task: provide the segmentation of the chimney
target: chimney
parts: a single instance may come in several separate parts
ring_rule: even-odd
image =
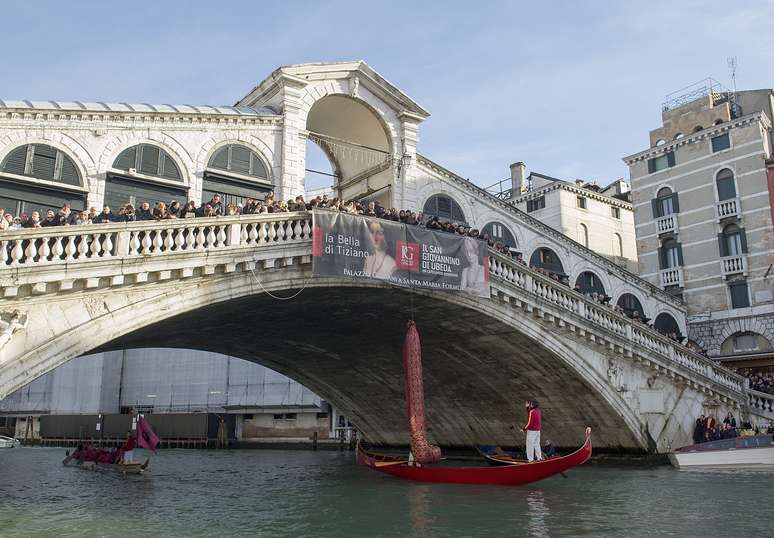
[[[522,192],[526,191],[526,166],[524,162],[519,161],[510,165],[512,187],[511,196],[513,198],[519,196]]]

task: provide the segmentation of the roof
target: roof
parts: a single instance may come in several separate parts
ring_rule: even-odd
[[[277,116],[278,114],[268,107],[255,108],[244,106],[237,107],[233,106],[183,105],[136,103],[125,103],[49,101],[13,100],[0,100],[0,109],[41,110],[53,110],[87,112],[117,112],[197,114],[246,116]]]

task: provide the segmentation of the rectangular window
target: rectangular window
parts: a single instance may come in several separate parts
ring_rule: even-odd
[[[674,152],[670,151],[662,155],[648,160],[648,173],[654,173],[663,170],[667,168],[675,166],[675,159]]]
[[[254,417],[254,415],[252,414],[244,414],[243,417],[244,420],[252,420]]]
[[[729,287],[731,296],[732,308],[745,308],[750,306],[748,287],[745,281],[728,285]]]
[[[318,420],[321,419],[327,419],[328,417],[328,413],[324,412],[318,412],[316,415]]]
[[[724,150],[730,148],[730,138],[729,133],[725,133],[725,134],[711,138],[712,149],[713,153]]]
[[[527,200],[527,212],[532,212],[540,209],[545,208],[545,196],[540,197],[532,200]]]
[[[611,216],[616,219],[620,219],[620,208],[616,207],[611,207]]]
[[[282,414],[274,414],[273,417],[274,420],[282,420],[284,417],[284,415]]]
[[[586,198],[581,196],[578,196],[576,200],[577,207],[582,209],[586,209]]]

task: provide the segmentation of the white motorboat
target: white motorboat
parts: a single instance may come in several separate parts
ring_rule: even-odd
[[[0,448],[14,448],[20,446],[20,442],[17,439],[0,435]]]
[[[698,467],[756,468],[769,466],[774,470],[774,435],[767,434],[724,439],[686,446],[675,450],[669,456],[672,465],[679,469]]]

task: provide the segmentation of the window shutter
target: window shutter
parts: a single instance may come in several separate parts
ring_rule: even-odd
[[[250,150],[242,146],[234,145],[231,148],[231,164],[230,171],[243,175],[249,175],[250,169]]]
[[[162,153],[163,169],[162,177],[177,180],[181,179],[180,177],[180,173],[176,165],[169,155]]]
[[[159,172],[159,159],[160,155],[159,148],[151,145],[141,145],[141,152],[139,172],[149,175],[157,176]]]
[[[57,150],[50,146],[40,145],[36,145],[34,151],[32,170],[32,176],[36,178],[52,181],[54,177],[56,157]]]
[[[263,163],[260,158],[255,155],[251,155],[252,162],[251,169],[251,175],[255,177],[267,179],[268,175],[265,165]]]
[[[682,247],[680,243],[678,243],[677,245],[678,263],[680,267],[684,266],[683,256]]]
[[[725,234],[719,233],[717,236],[718,240],[719,250],[720,257],[724,257],[728,255],[727,243]]]
[[[658,247],[658,252],[659,268],[662,270],[666,268],[664,247]]]
[[[7,157],[2,170],[4,172],[20,175],[24,175],[27,155],[27,145],[14,149]]]
[[[673,209],[673,213],[679,213],[680,209],[679,208],[679,197],[677,192],[675,192],[671,195],[672,199]]]
[[[113,168],[123,170],[127,170],[130,168],[136,168],[136,158],[137,146],[134,146],[123,151],[117,158],[113,164]]]
[[[744,228],[739,228],[739,232],[742,252],[746,254],[748,251],[746,235]]]
[[[660,201],[658,198],[656,198],[651,200],[653,219],[658,218],[662,216],[662,209]]]
[[[648,173],[653,173],[656,171],[655,168],[655,159],[649,159],[648,162]]]
[[[229,147],[227,146],[218,150],[213,156],[210,161],[209,167],[223,170],[227,170],[228,164],[228,153]]]
[[[64,183],[72,185],[80,185],[80,177],[77,169],[71,159],[63,155],[62,157],[63,161],[62,160],[61,181]]]
[[[672,167],[675,166],[675,156],[673,151],[671,151],[666,154],[667,155],[667,159],[668,167]]]

